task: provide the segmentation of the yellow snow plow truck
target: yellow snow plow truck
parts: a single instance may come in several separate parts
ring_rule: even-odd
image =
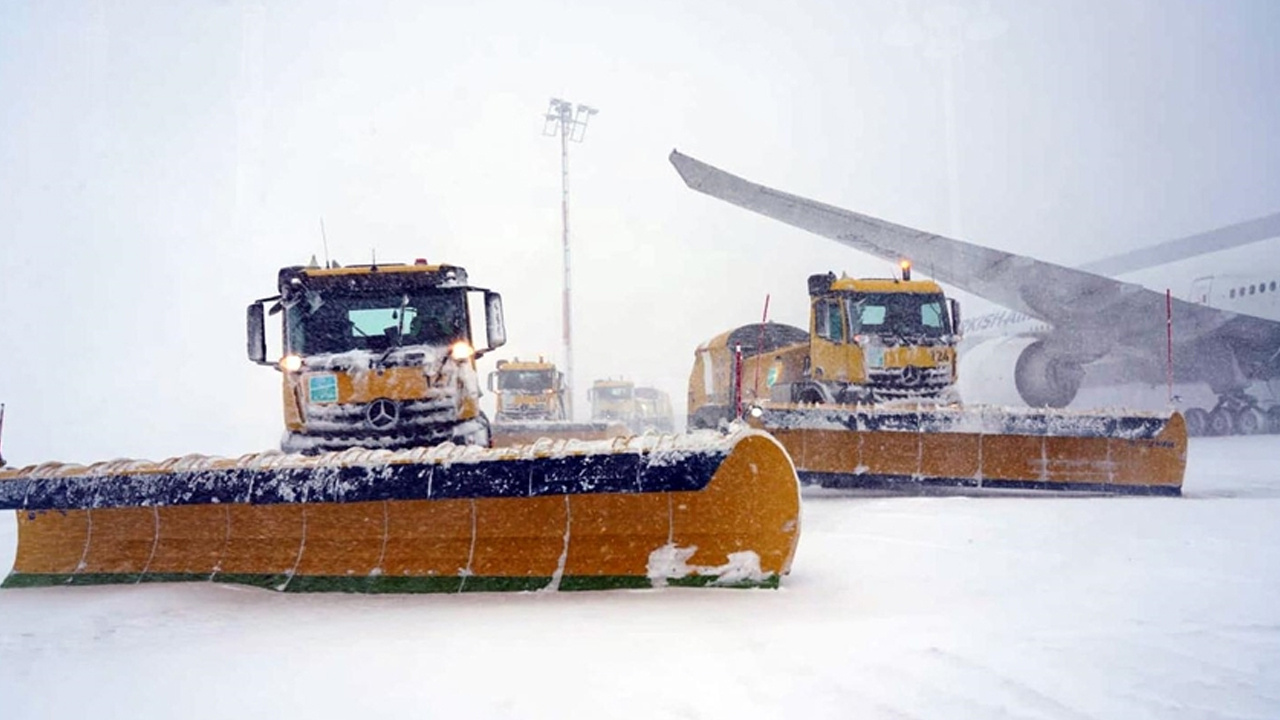
[[[0,509],[17,510],[19,547],[5,587],[182,581],[238,583],[285,591],[414,592],[632,588],[665,585],[775,586],[790,567],[799,533],[799,490],[794,468],[781,445],[766,433],[738,425],[732,431],[489,448],[474,358],[503,344],[505,333],[499,294],[469,286],[465,269],[420,261],[410,265],[285,268],[278,273],[278,294],[248,306],[248,357],[282,372],[286,449],[226,459],[192,455],[161,461],[118,460],[86,466],[50,463],[0,470]],[[266,306],[282,319],[282,357],[267,361],[264,317]],[[472,336],[469,295],[483,299],[486,347],[478,347]]]
[[[1180,414],[962,406],[952,393],[957,371],[958,304],[947,300],[936,283],[900,279],[854,280],[829,273],[809,277],[810,331],[777,323],[747,325],[717,336],[697,348],[689,383],[689,428],[709,428],[739,416],[774,435],[790,453],[802,481],[829,487],[884,489],[923,492],[1055,489],[1067,491],[1180,495],[1186,459],[1186,427]]]
[[[618,421],[604,421],[585,423],[572,423],[567,416],[563,374],[557,370],[555,365],[540,358],[536,361],[515,360],[500,360],[488,377],[488,388],[495,396],[496,409],[492,427],[493,444],[500,447],[534,442],[546,438],[568,438],[591,440],[625,436],[630,434],[627,426]]]
[[[636,432],[654,431],[661,433],[669,433],[674,431],[674,422],[669,393],[657,388],[640,386],[635,388],[635,405],[636,409],[635,422]]]
[[[589,392],[593,419],[597,421],[616,421],[624,423],[633,433],[657,432],[666,433],[673,432],[673,420],[669,397],[666,392],[652,387],[637,387],[631,380],[609,378],[595,381]]]
[[[596,380],[588,392],[588,397],[591,404],[591,416],[594,421],[621,421],[629,424],[635,413],[635,384],[628,380],[608,378]]]
[[[416,264],[327,268],[289,267],[278,272],[278,295],[254,302],[248,307],[249,357],[253,362],[282,369],[285,432],[281,450],[308,453],[357,447],[397,449],[449,443],[489,446],[489,422],[481,411],[475,359],[506,342],[499,294],[469,286],[466,272],[461,266]],[[271,314],[283,314],[283,356],[278,362],[266,359],[264,304],[272,303]],[[468,296],[484,297],[487,348],[476,348],[472,338]]]

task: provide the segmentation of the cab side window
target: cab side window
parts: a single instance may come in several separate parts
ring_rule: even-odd
[[[840,303],[834,299],[825,299],[818,301],[815,307],[815,329],[818,336],[834,342],[843,342],[844,338],[842,316],[840,309]]]

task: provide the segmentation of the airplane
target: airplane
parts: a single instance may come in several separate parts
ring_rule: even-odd
[[[905,258],[940,281],[1008,309],[995,320],[976,318],[966,327],[1013,341],[1017,354],[1012,374],[1018,396],[1030,407],[1066,407],[1076,399],[1088,375],[1094,385],[1112,385],[1127,381],[1155,384],[1206,385],[1216,399],[1211,409],[1196,406],[1183,409],[1190,435],[1218,435],[1280,432],[1280,402],[1267,407],[1249,390],[1259,383],[1280,384],[1280,262],[1225,274],[1202,273],[1193,281],[1187,299],[1166,296],[1167,291],[1109,277],[1105,273],[1126,274],[1167,261],[1280,236],[1280,214],[1117,256],[1080,268],[1072,268],[918,230],[759,185],[673,150],[669,159],[686,184],[697,191],[895,263]]]

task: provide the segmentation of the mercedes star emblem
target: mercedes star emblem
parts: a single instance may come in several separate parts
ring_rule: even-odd
[[[923,380],[923,376],[919,367],[909,365],[903,368],[901,376],[901,384],[905,387],[915,387]]]
[[[394,426],[399,420],[399,406],[394,402],[385,398],[376,400],[370,404],[366,412],[367,423],[375,429],[384,430]]]

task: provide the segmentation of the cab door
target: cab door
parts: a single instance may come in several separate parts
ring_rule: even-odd
[[[852,377],[852,353],[859,350],[848,342],[848,325],[841,302],[836,295],[814,298],[811,315],[812,319],[810,354],[810,377],[817,381],[861,382],[860,378]]]

